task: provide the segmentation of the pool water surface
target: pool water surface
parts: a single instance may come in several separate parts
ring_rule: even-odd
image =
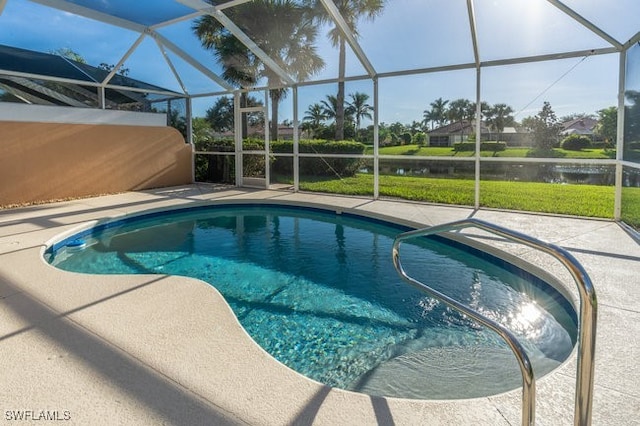
[[[201,279],[220,291],[249,335],[274,358],[305,376],[331,386],[382,396],[427,399],[454,399],[492,395],[521,387],[521,374],[513,354],[498,336],[403,282],[392,265],[391,252],[394,237],[408,228],[381,221],[313,209],[263,205],[225,205],[142,216],[104,225],[58,242],[47,250],[47,259],[55,267],[69,271],[94,274],[161,274],[182,275]],[[537,379],[560,365],[572,352],[576,337],[575,311],[557,290],[528,273],[498,259],[441,238],[423,238],[411,244],[403,244],[403,265],[412,276],[451,296],[511,329],[521,340],[532,361]]]

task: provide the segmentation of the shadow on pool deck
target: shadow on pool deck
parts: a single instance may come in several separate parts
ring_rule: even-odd
[[[23,291],[0,274],[0,282],[13,295],[2,299],[3,310],[8,308],[21,319],[31,325],[7,334],[0,336],[0,345],[11,339],[18,339],[23,333],[35,333],[47,339],[70,355],[78,360],[108,386],[115,386],[140,403],[157,413],[159,419],[175,424],[226,424],[247,424],[208,401],[155,370],[130,354],[104,340],[68,317],[71,314],[125,294],[154,284],[166,277],[153,278],[146,283],[108,297],[63,313],[57,312],[41,301]],[[13,408],[32,407],[26,401],[22,406]],[[56,379],[43,377],[42,380]],[[15,372],[21,369],[17,365]]]

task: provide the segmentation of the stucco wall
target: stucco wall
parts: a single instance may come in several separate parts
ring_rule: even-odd
[[[191,146],[185,143],[178,131],[169,127],[151,127],[115,125],[71,124],[0,121],[0,206],[19,203],[25,203],[177,185],[191,183]]]

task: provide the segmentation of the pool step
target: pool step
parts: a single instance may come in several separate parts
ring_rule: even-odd
[[[378,396],[393,395],[397,397],[424,399],[457,399],[481,397],[500,393],[521,387],[522,379],[516,360],[508,349],[485,346],[438,347],[427,347],[417,351],[403,354],[382,363],[352,383],[350,390]],[[554,368],[559,365],[556,361],[545,359],[535,361],[555,364],[546,367]]]

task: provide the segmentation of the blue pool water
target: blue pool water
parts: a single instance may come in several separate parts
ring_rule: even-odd
[[[319,210],[279,206],[237,205],[184,210],[113,222],[56,243],[46,252],[49,263],[68,271],[98,274],[125,274],[156,273],[196,277],[219,289],[243,326],[258,344],[282,363],[314,380],[336,387],[385,396],[428,399],[447,399],[485,396],[521,387],[521,376],[513,354],[496,335],[403,282],[392,267],[391,249],[395,235],[407,229],[390,223]],[[576,322],[574,309],[556,290],[519,268],[465,246],[442,239],[422,238],[417,243],[402,245],[403,264],[411,275],[450,295],[510,328],[524,342],[538,378],[555,368],[569,356],[575,343]]]

